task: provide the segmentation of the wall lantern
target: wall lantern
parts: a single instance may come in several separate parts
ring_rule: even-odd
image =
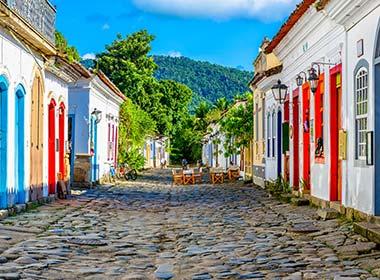
[[[310,84],[310,88],[314,95],[316,93],[318,86],[319,81],[319,77],[321,73],[320,69],[320,65],[330,65],[332,66],[336,64],[331,63],[317,62],[313,62],[311,65],[311,67],[308,72],[309,72],[309,76],[308,80]]]
[[[97,124],[101,121],[102,117],[102,111],[99,110],[95,108],[91,114],[93,117],[94,115]]]
[[[306,73],[302,71],[302,72],[299,73],[296,78],[296,83],[298,87],[302,86],[305,81],[307,81],[307,75]],[[304,75],[304,79],[302,76],[300,75]]]
[[[286,85],[282,84],[281,80],[278,80],[278,81],[271,89],[274,97],[276,101],[277,101],[281,104],[283,104],[285,101],[287,97],[288,92],[288,88]]]

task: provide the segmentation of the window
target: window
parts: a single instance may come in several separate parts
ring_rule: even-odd
[[[362,66],[357,72],[355,79],[355,125],[356,147],[356,158],[360,160],[366,160],[366,135],[368,128],[368,70]]]
[[[272,157],[275,157],[275,150],[276,134],[276,115],[275,110],[272,115]]]
[[[255,135],[256,133],[255,138],[257,142],[259,138],[258,137],[259,129],[258,124],[259,126],[258,113],[259,110],[258,103],[256,103],[255,108],[256,121],[255,124],[256,128],[255,126]]]
[[[323,142],[324,136],[323,134],[324,122],[324,74],[320,74],[319,81],[316,93],[314,98],[315,100],[314,104],[315,106],[315,141],[315,157],[323,159],[324,155],[324,140]]]
[[[270,127],[271,121],[270,114],[268,114],[267,117],[267,156],[268,158],[271,157],[271,147],[270,149],[271,143],[271,134],[270,136],[271,132]]]

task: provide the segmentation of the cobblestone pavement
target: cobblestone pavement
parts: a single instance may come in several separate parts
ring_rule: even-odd
[[[220,186],[171,186],[169,172],[155,171],[146,174],[139,181],[114,187],[102,187],[88,191],[68,201],[59,201],[2,221],[0,225],[0,279],[219,279],[375,279],[369,272],[380,275],[380,251],[374,250],[375,245],[352,233],[350,224],[338,220],[322,221],[316,219],[315,209],[308,207],[296,207],[276,201],[261,189],[240,183]],[[309,231],[314,233],[295,233],[299,231]]]

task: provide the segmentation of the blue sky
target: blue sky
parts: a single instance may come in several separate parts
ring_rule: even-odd
[[[88,57],[103,50],[105,45],[110,43],[115,39],[117,32],[126,35],[144,28],[156,36],[153,46],[152,54],[174,55],[181,55],[196,59],[233,67],[242,66],[248,70],[252,70],[252,62],[256,55],[260,44],[264,36],[272,37],[295,6],[297,0],[111,0],[107,2],[103,0],[51,0],[57,7],[57,27],[67,38],[71,44],[77,47],[81,55]]]

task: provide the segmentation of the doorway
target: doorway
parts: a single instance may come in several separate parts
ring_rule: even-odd
[[[58,116],[59,124],[59,141],[58,139],[59,145],[59,168],[60,180],[65,180],[66,175],[65,172],[65,107],[64,103],[61,103],[59,107],[59,118]]]
[[[44,106],[43,101],[43,90],[42,77],[38,73],[34,79],[32,87],[31,106],[30,144],[30,194],[29,196],[31,201],[37,200],[43,197],[43,110]]]
[[[0,115],[0,208],[6,208],[8,203],[7,200],[7,142],[8,114],[8,85],[9,85],[7,80],[4,76],[0,76],[0,110],[1,108]]]
[[[293,92],[293,101],[292,105],[293,115],[293,128],[292,132],[293,136],[293,185],[295,190],[299,190],[299,102],[298,89]]]
[[[280,109],[277,114],[277,177],[280,178],[282,173],[282,113]]]
[[[55,126],[56,128],[55,122],[56,120],[55,115],[56,107],[56,103],[54,99],[52,99],[49,105],[48,110],[48,156],[49,160],[48,169],[48,186],[49,194],[55,194],[56,192],[56,137],[56,131]]]
[[[341,74],[342,70],[342,65],[338,65],[331,69],[330,70],[330,107],[331,105],[330,114],[330,136],[331,150],[330,179],[330,201],[342,201],[342,160],[339,159],[339,132],[342,128],[342,87],[341,83],[342,78]]]
[[[375,174],[380,174],[380,152],[376,151],[376,147],[380,147],[380,137],[378,137],[380,129],[380,97],[379,99],[380,91],[380,21],[379,21],[375,43],[374,66],[375,64],[375,90],[374,99],[375,105],[374,103],[375,113],[375,130],[374,137],[375,141],[374,146],[374,152],[373,152],[375,159]],[[375,175],[375,215],[380,215],[380,177]]]
[[[303,124],[302,122],[303,140],[303,179],[304,191],[310,191],[310,87],[308,83],[305,83],[302,88],[302,118]]]
[[[15,151],[14,153],[15,171],[16,203],[25,203],[26,199],[25,192],[25,133],[25,89],[21,86],[16,87],[15,102]]]

